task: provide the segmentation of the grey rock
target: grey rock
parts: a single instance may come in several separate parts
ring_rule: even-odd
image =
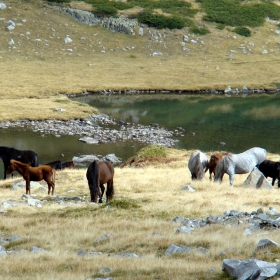
[[[182,190],[186,190],[191,192],[195,192],[195,190],[188,185],[187,185],[183,187]]]
[[[7,253],[4,247],[0,246],[0,256],[6,255]]]
[[[166,255],[179,254],[185,254],[190,252],[191,250],[191,248],[183,245],[175,245],[171,244],[171,246],[170,244],[164,254]]]
[[[105,234],[96,239],[95,242],[102,242],[109,239],[112,235],[113,234],[106,233]]]
[[[256,249],[257,250],[267,248],[280,248],[280,244],[277,243],[269,239],[261,239],[258,243]]]
[[[36,247],[37,246],[32,246],[30,251],[33,253],[48,253],[48,251],[42,248]]]
[[[99,273],[102,274],[106,275],[111,273],[111,269],[108,267],[106,267],[101,269],[100,268]]]
[[[274,189],[274,188],[264,176],[259,170],[258,168],[254,168],[247,178],[244,182],[242,186],[242,187],[247,188],[257,188],[257,189],[261,188],[270,189]]]
[[[224,260],[223,261],[222,270],[228,272],[229,275],[238,279],[239,280],[262,280],[270,278],[274,276],[277,272],[277,268],[276,264],[275,264],[254,259],[255,260],[250,260],[242,261],[226,259]]]
[[[185,226],[178,228],[176,228],[176,233],[190,233],[195,230],[193,229],[195,228]]]
[[[79,140],[88,144],[97,144],[100,142],[96,139],[91,137],[83,137],[79,139]]]

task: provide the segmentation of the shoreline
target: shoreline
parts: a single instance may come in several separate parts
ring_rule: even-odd
[[[274,89],[252,89],[244,88],[240,90],[238,88],[232,89],[229,87],[224,90],[206,90],[208,89],[202,90],[171,90],[163,89],[153,90],[155,89],[143,90],[132,89],[126,90],[115,90],[107,89],[95,91],[87,90],[81,93],[77,93],[65,94],[66,97],[72,98],[91,95],[131,95],[144,94],[142,95],[149,94],[178,94],[187,95],[204,94],[227,95],[236,95],[240,94],[244,95],[263,94],[276,94],[280,93],[280,88]]]

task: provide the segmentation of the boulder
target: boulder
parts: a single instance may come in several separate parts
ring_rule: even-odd
[[[242,186],[242,187],[247,188],[254,188],[258,189],[262,188],[269,189],[274,189],[274,188],[265,177],[259,170],[256,166],[248,176],[244,182]]]
[[[241,261],[237,260],[225,259],[223,261],[222,270],[227,272],[230,276],[241,280],[256,280],[267,279],[273,277],[276,273],[277,275],[277,266],[276,264],[263,261],[255,259],[251,260]]]

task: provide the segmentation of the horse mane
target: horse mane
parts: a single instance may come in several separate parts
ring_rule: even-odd
[[[225,157],[224,157],[221,159],[219,161],[216,167],[214,178],[216,178],[213,180],[215,180],[219,179],[222,175],[222,171],[224,170],[224,163],[227,156]]]
[[[24,163],[23,163],[19,161],[12,159],[11,158],[10,163],[14,163],[13,162],[17,164],[25,167],[29,167],[31,165]]]

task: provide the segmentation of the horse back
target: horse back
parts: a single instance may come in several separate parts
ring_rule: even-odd
[[[262,162],[257,166],[258,168],[265,176],[273,178],[280,178],[280,162],[276,162],[269,160],[265,160]]]
[[[114,173],[114,169],[112,165],[108,162],[99,162],[99,177],[100,183],[104,184],[113,179]]]

